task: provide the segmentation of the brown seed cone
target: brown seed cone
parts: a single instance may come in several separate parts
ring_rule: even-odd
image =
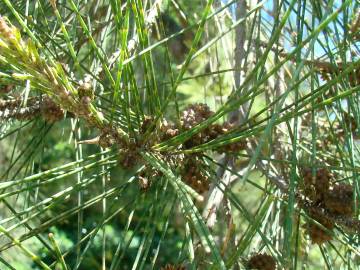
[[[228,132],[233,129],[233,125],[228,122],[223,123],[225,124],[213,124],[204,129],[200,132],[192,136],[189,140],[185,142],[184,147],[188,149],[198,145],[206,143],[217,138],[222,135],[226,134]],[[182,128],[187,130],[193,127],[209,118],[213,113],[206,104],[196,104],[195,105],[191,105],[188,109],[184,111],[181,120]],[[233,143],[218,148],[216,151],[220,153],[231,152],[238,152],[246,148],[246,141],[241,141]]]
[[[141,159],[141,157],[138,152],[134,147],[130,146],[130,148],[126,149],[122,149],[120,150],[119,161],[118,161],[120,165],[124,168],[128,169],[132,168],[136,165],[138,164]]]
[[[312,243],[321,245],[322,244],[330,240],[332,240],[332,236],[328,232],[318,225],[314,223],[309,223],[307,226],[308,229],[308,233],[312,241]],[[334,221],[333,221],[329,219],[323,214],[322,213],[320,209],[319,210],[316,206],[312,206],[308,211],[309,216],[316,221],[329,230],[332,230],[334,227]]]
[[[276,263],[275,259],[271,256],[267,254],[256,254],[251,257],[247,263],[247,269],[269,270],[275,270],[276,268]]]
[[[24,100],[20,98],[16,98],[18,99],[12,99],[6,100],[0,99],[0,109],[1,111],[5,110],[14,111],[12,110],[17,110],[21,107],[24,102]],[[29,107],[35,106],[39,106],[39,103],[40,101],[38,97],[28,97],[26,105]]]
[[[116,143],[115,139],[112,136],[109,132],[102,132],[100,136],[99,137],[99,141],[98,143],[101,147],[106,148],[110,147]]]
[[[200,104],[193,104],[187,107],[182,113],[180,120],[181,126],[183,130],[188,130],[194,127],[204,121],[208,119],[213,113],[210,109],[206,104],[198,103]],[[189,148],[208,142],[211,138],[215,136],[217,137],[212,129],[212,126],[209,126],[198,133],[194,135],[188,140],[184,143],[185,148]]]
[[[167,264],[163,267],[161,267],[161,270],[184,270],[187,269],[183,266],[181,265],[177,265]]]
[[[313,244],[317,244],[320,245],[328,241],[332,240],[332,236],[329,234],[324,230],[322,228],[315,224],[308,224],[308,233]]]
[[[48,122],[55,122],[60,120],[64,118],[64,110],[62,109],[49,98],[44,98],[41,102],[40,107],[41,113],[45,121],[46,120]]]
[[[138,182],[140,189],[141,190],[145,192],[146,191],[150,188],[154,180],[155,179],[161,176],[163,174],[159,171],[154,169],[154,168],[146,166],[145,169],[140,172],[138,176]]]
[[[94,92],[92,88],[92,86],[89,82],[85,82],[81,84],[78,89],[78,95],[80,99],[83,97],[89,97],[92,101],[95,97],[95,96]]]
[[[187,130],[192,128],[197,125],[209,118],[213,113],[210,109],[206,104],[199,103],[197,104],[193,104],[187,107],[182,113],[180,120],[182,127]]]
[[[201,194],[204,193],[209,190],[210,184],[209,178],[205,173],[205,168],[204,170],[205,165],[203,161],[199,158],[195,156],[185,159],[185,163],[182,170],[182,178],[185,183],[190,186],[196,191]]]
[[[312,201],[317,202],[322,202],[324,199],[326,193],[328,192],[330,185],[331,174],[328,170],[324,168],[320,168],[316,170],[316,173],[314,177],[312,174],[312,170],[309,168],[305,169],[304,169],[302,174],[303,176],[304,194],[312,200]]]
[[[337,215],[348,216],[352,216],[353,212],[353,189],[351,185],[345,184],[340,184],[338,185],[337,185],[325,195],[325,205],[328,210],[333,213]]]
[[[126,152],[125,154],[124,152],[122,159],[121,157],[120,163],[123,167],[128,169],[134,167],[139,159],[140,158],[136,153]]]

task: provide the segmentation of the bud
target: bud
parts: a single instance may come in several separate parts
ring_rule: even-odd
[[[82,82],[78,89],[78,94],[79,98],[88,97],[92,100],[95,98],[94,92],[90,83],[88,82]]]
[[[16,39],[14,32],[14,28],[10,27],[6,21],[4,17],[0,16],[0,35],[4,37],[6,39],[10,41],[12,41]]]

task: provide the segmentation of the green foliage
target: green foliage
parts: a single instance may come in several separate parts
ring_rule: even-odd
[[[275,263],[278,269],[359,269],[359,171],[360,18],[358,1],[256,1],[112,0],[58,0],[16,1],[0,0],[0,269],[217,269],[240,269],[252,267],[272,270]]]

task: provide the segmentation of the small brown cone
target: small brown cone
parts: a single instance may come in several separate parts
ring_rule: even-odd
[[[315,176],[312,175],[312,171],[310,168],[306,168],[308,169],[303,170],[302,176],[303,174],[304,191],[305,195],[315,202],[322,202],[324,199],[325,195],[328,191],[329,189],[331,176],[330,172],[326,169],[324,168],[320,168],[316,170]]]
[[[325,205],[328,210],[337,215],[348,216],[352,216],[353,212],[353,189],[351,185],[345,184],[341,184],[334,186],[334,188],[327,193],[325,197]]]
[[[332,236],[328,232],[318,225],[314,223],[309,223],[307,226],[308,230],[308,233],[311,239],[313,244],[318,244],[320,245],[330,240],[332,240]],[[334,227],[334,222],[325,217],[321,212],[321,210],[315,207],[309,209],[309,216],[315,220],[329,230],[332,230]]]
[[[271,256],[267,254],[256,254],[251,257],[247,263],[247,269],[269,270],[275,270],[276,268],[276,263],[275,259]]]
[[[47,122],[51,122],[51,123],[59,121],[63,119],[64,117],[64,110],[60,108],[60,106],[56,104],[49,98],[44,98],[41,103],[40,106],[41,113],[43,117]]]
[[[214,114],[206,104],[199,103],[197,104],[193,104],[187,107],[182,113],[180,120],[183,128],[187,130],[190,129],[204,121]]]
[[[320,245],[328,241],[332,240],[332,236],[327,232],[324,230],[319,226],[315,224],[309,224],[308,227],[308,233],[313,244],[316,244]],[[329,224],[328,224],[326,225],[331,225]]]
[[[205,166],[204,161],[199,158],[195,156],[192,156],[187,159],[185,159],[185,164],[182,171],[182,178],[185,183],[190,186],[196,191],[201,194],[204,193],[209,190],[210,184],[209,178],[206,174],[203,167]]]

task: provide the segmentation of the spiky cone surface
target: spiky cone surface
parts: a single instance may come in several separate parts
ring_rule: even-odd
[[[145,191],[147,191],[151,186],[155,179],[159,178],[162,174],[160,171],[154,169],[154,168],[145,165],[145,169],[140,172],[138,176],[138,182],[140,190]]]
[[[18,99],[11,99],[3,100],[5,99],[0,99],[0,109],[1,111],[6,110],[15,110],[20,108],[24,102],[24,100],[20,98],[16,98]],[[28,97],[26,105],[29,107],[34,106],[39,104],[39,99],[36,97]]]
[[[92,101],[95,97],[95,95],[91,85],[89,82],[84,82],[82,83],[81,83],[77,90],[78,91],[78,95],[80,98],[85,97],[89,97]]]
[[[15,109],[11,111],[6,110],[4,111],[0,111],[0,121],[2,120],[15,119],[21,121],[31,120],[32,119],[36,117],[40,114],[40,109],[38,105],[34,105],[36,106],[32,106],[16,109]]]
[[[181,265],[177,265],[167,264],[163,267],[161,267],[161,270],[184,270],[187,269],[183,266]]]
[[[187,107],[182,113],[180,119],[181,127],[185,130],[189,130],[204,121],[208,119],[214,113],[210,109],[206,104],[199,103],[197,104],[193,104]],[[211,129],[211,125],[193,136],[189,140],[185,142],[185,147],[190,148],[204,143],[210,140],[210,137],[213,137],[214,135]]]
[[[347,184],[340,184],[334,186],[333,189],[328,192],[325,197],[325,205],[328,210],[337,215],[348,216],[352,216],[353,212],[353,188],[351,185]]]
[[[252,256],[248,261],[246,265],[248,270],[249,269],[266,270],[275,270],[276,268],[276,263],[275,259],[271,256],[267,254],[260,254],[260,253]]]
[[[241,151],[245,149],[247,144],[245,141],[239,141],[237,142],[231,143],[220,147],[216,149],[217,152],[222,153],[235,153]]]
[[[182,127],[187,130],[192,128],[209,118],[209,117],[213,115],[213,113],[210,109],[206,104],[199,103],[197,104],[193,104],[189,106],[183,111],[180,119]]]
[[[206,104],[199,103],[191,105],[186,109],[182,113],[180,120],[181,128],[185,130],[189,130],[202,122],[206,120],[214,114]],[[235,127],[231,124],[227,122],[223,124],[212,124],[202,130],[198,133],[193,136],[189,140],[185,142],[185,148],[190,148],[202,144],[206,143],[217,138],[222,135],[226,134]],[[217,148],[216,151],[220,153],[238,152],[246,148],[246,141],[239,141],[222,146]]]
[[[320,75],[322,79],[328,81],[332,79],[332,77],[338,76],[345,69],[343,63],[337,63],[339,64],[335,67],[323,67],[319,69]],[[347,78],[350,85],[350,86],[355,87],[360,84],[360,68],[356,68],[352,71],[348,73],[350,74],[346,75],[346,79]]]
[[[328,241],[332,240],[332,238],[331,234],[324,229],[318,225],[312,222],[310,222],[305,226],[307,227],[307,231],[313,244],[318,244],[320,245]],[[331,230],[335,227],[334,221],[331,220],[326,217],[325,216],[317,206],[313,206],[308,209],[308,213],[311,218],[315,220],[327,229]]]
[[[313,176],[311,168],[307,168],[303,170],[302,175],[303,175],[304,191],[305,195],[315,202],[322,202],[324,199],[325,195],[328,191],[330,186],[331,174],[327,169],[323,168],[321,168],[317,169],[315,175]]]
[[[196,156],[191,156],[189,157],[185,157],[184,163],[183,167],[181,171],[182,178],[185,183],[191,187],[200,194],[204,193],[209,190],[210,184],[209,177],[205,174],[206,169],[203,160]]]

